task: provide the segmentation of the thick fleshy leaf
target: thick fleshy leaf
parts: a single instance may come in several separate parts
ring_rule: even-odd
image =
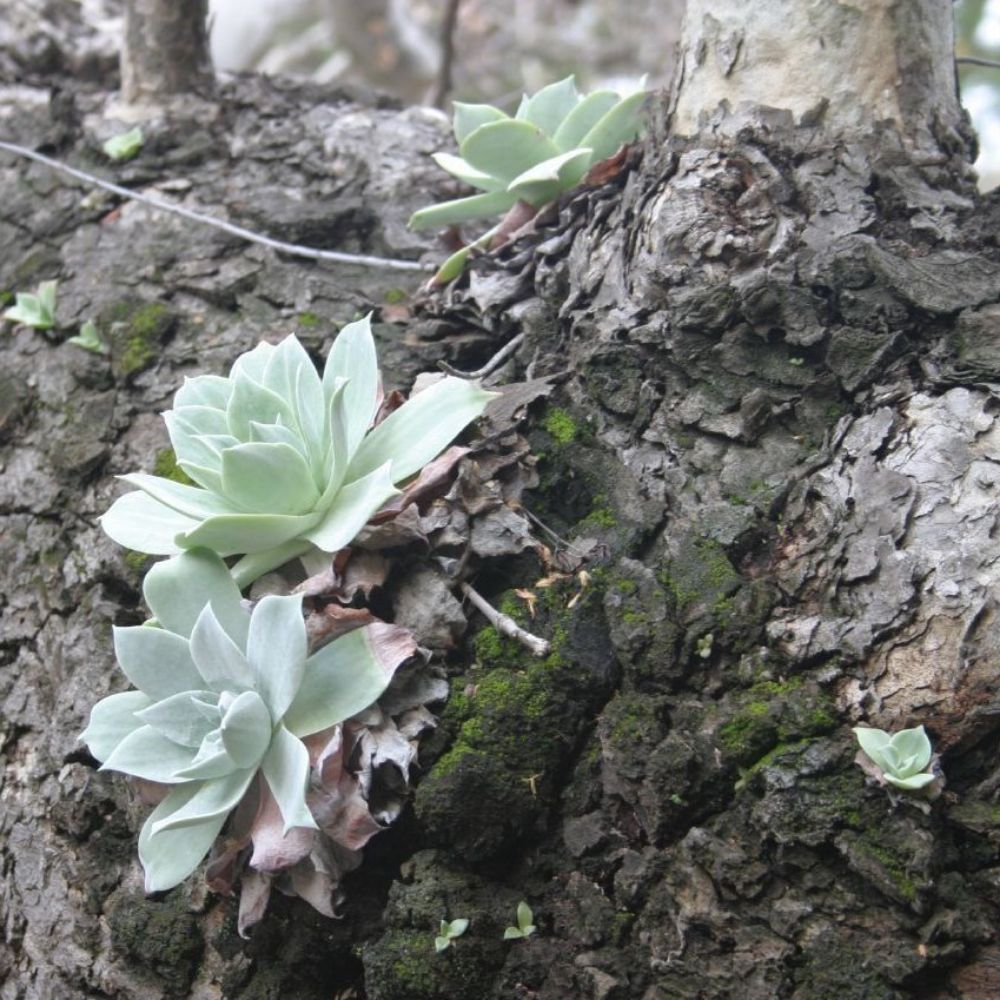
[[[369,473],[388,461],[392,461],[392,481],[397,483],[409,477],[438,455],[469,423],[478,417],[495,394],[485,391],[476,382],[450,377],[446,377],[415,395],[383,421],[366,437],[351,463],[347,478],[349,482]]]
[[[196,754],[193,749],[173,742],[148,725],[143,725],[124,738],[115,748],[102,765],[102,770],[115,770],[141,778],[164,783],[176,783],[183,780],[175,775],[189,765]]]
[[[348,455],[353,453],[374,419],[379,397],[379,376],[375,344],[371,333],[370,314],[362,319],[346,324],[336,338],[328,356],[323,375],[323,385],[329,405],[333,398],[334,383],[337,378],[345,379],[344,404],[348,419],[345,433]]]
[[[932,773],[917,773],[904,778],[899,778],[886,772],[884,775],[886,781],[898,788],[909,791],[922,789],[934,781],[936,776]]]
[[[93,756],[100,761],[105,761],[124,738],[144,724],[135,715],[152,704],[152,700],[140,691],[127,691],[106,697],[97,703],[91,711],[89,722],[80,738],[87,746]]]
[[[227,419],[230,433],[242,441],[248,440],[250,433],[250,422],[271,423],[282,422],[285,426],[295,427],[297,423],[294,412],[289,402],[256,381],[240,369],[231,378],[233,389],[227,409]]]
[[[581,146],[583,137],[599,122],[601,118],[619,102],[619,95],[612,90],[594,91],[582,99],[560,124],[553,137],[556,146],[564,152]]]
[[[224,817],[234,808],[246,791],[256,772],[256,767],[233,772],[225,777],[198,783],[196,793],[176,810],[160,819],[154,824],[152,832],[153,837],[164,830],[188,827],[220,815]]]
[[[188,639],[205,605],[210,604],[220,624],[241,649],[245,649],[250,615],[242,606],[240,592],[223,561],[214,553],[206,549],[191,549],[172,559],[156,563],[148,572],[143,583],[144,597],[153,614],[163,627]]]
[[[204,488],[218,491],[220,480],[221,453],[205,440],[202,431],[179,411],[166,411],[163,415],[178,463],[186,471],[191,467],[201,470],[207,470],[207,474],[203,474],[195,481]]]
[[[343,483],[354,448],[349,443],[348,435],[351,430],[351,418],[347,403],[346,392],[349,384],[346,379],[336,378],[329,390],[327,402],[327,449],[322,466],[325,482],[322,494],[317,504],[317,510],[326,511]],[[358,436],[359,442],[363,434]]]
[[[286,597],[271,595],[263,597],[253,610],[247,647],[247,658],[254,677],[253,686],[263,699],[275,724],[281,720],[299,688],[307,656],[307,639],[302,610],[302,594]]]
[[[152,830],[157,824],[185,806],[197,793],[201,787],[199,783],[193,782],[174,788],[148,817],[142,828],[139,839],[139,856],[145,872],[145,891],[149,893],[167,890],[177,885],[195,870],[207,854],[226,820],[228,812],[214,814],[199,823],[189,824],[184,828],[162,831],[154,837]]]
[[[228,378],[214,375],[200,375],[192,378],[185,378],[181,388],[176,392],[173,402],[174,409],[189,406],[205,406],[225,410],[231,391],[231,385]]]
[[[285,443],[249,443],[225,450],[222,459],[222,479],[224,492],[234,507],[239,504],[245,510],[259,513],[293,515],[305,514],[313,509],[320,495],[309,467],[298,450]]]
[[[182,692],[157,702],[136,713],[138,719],[171,741],[182,746],[197,749],[208,734],[219,723],[210,721],[192,702],[196,697],[211,701],[215,696],[210,692],[204,691]]]
[[[309,777],[309,755],[303,743],[289,732],[284,726],[279,726],[275,731],[270,747],[261,764],[261,770],[281,813],[284,823],[284,834],[292,827],[317,828],[305,799]]]
[[[249,767],[259,762],[270,743],[273,722],[264,700],[255,691],[246,691],[237,696],[225,712],[220,729],[222,741],[227,752],[237,766],[241,768]]]
[[[923,725],[915,728],[900,731],[893,735],[891,741],[892,748],[899,756],[902,765],[898,776],[904,778],[922,771],[929,764],[932,754],[932,747]]]
[[[633,141],[637,136],[641,127],[643,105],[649,94],[644,90],[640,90],[624,98],[601,118],[580,140],[580,146],[592,148],[593,154],[593,162],[597,163],[613,155],[623,144]]]
[[[121,668],[134,686],[157,702],[180,692],[202,689],[204,685],[193,660],[187,639],[165,629],[149,626],[132,626],[113,628],[115,653]]]
[[[358,533],[372,515],[391,497],[398,493],[392,482],[391,463],[387,462],[368,474],[356,479],[340,489],[321,521],[316,527],[306,532],[304,537],[322,551],[332,553],[347,545]]]
[[[581,148],[562,154],[535,166],[517,177],[509,186],[509,191],[519,199],[532,205],[539,206],[558,197],[563,192],[569,190],[576,186],[587,172],[592,161],[591,149]]]
[[[517,176],[536,164],[557,155],[559,151],[552,141],[537,127],[526,121],[504,120],[484,125],[473,132],[461,145],[460,154],[472,167],[509,183]]]
[[[576,88],[573,75],[542,88],[527,100],[519,111],[518,117],[538,127],[548,136],[553,136],[566,118],[580,102],[580,96]]]
[[[238,586],[245,587],[266,573],[297,557],[306,555],[316,550],[312,543],[304,539],[293,539],[271,549],[247,555],[235,563],[231,570],[232,578]]]
[[[228,776],[238,770],[236,763],[229,755],[222,740],[221,729],[216,729],[209,733],[198,749],[189,765],[177,772],[177,777],[186,780],[217,780]]]
[[[192,630],[190,641],[190,652],[198,671],[204,683],[197,685],[198,689],[207,686],[214,691],[245,691],[254,689],[255,676],[243,651],[226,632],[216,616],[211,605],[206,605],[198,617]],[[252,637],[253,625],[251,619],[250,632]]]
[[[456,141],[460,146],[468,136],[479,127],[490,122],[504,120],[509,117],[503,111],[490,105],[453,102],[453,128]]]
[[[501,190],[505,187],[502,181],[474,168],[460,157],[447,153],[435,153],[432,157],[439,166],[463,182],[486,192]]]
[[[117,499],[105,514],[99,518],[103,530],[111,539],[129,550],[156,555],[174,555],[183,550],[175,539],[197,527],[198,521],[181,514],[141,491],[133,491]]]
[[[315,512],[305,515],[254,514],[250,513],[225,515],[209,518],[178,537],[179,544],[186,548],[203,547],[211,549],[221,556],[259,552],[271,549],[304,534],[320,520],[323,512]]]
[[[296,736],[306,736],[330,727],[360,712],[375,702],[387,687],[396,669],[416,652],[416,642],[411,633],[399,626],[375,623],[342,636],[309,657],[297,695],[285,715],[284,725]]]
[[[140,489],[154,499],[187,517],[198,520],[220,514],[237,513],[239,509],[225,499],[205,489],[184,484],[160,477],[142,473],[120,476],[122,480]]]
[[[295,449],[304,459],[308,459],[308,450],[303,440],[296,432],[282,425],[274,424],[263,424],[251,420],[250,429],[250,441],[274,444],[283,443]]]
[[[251,350],[239,356],[233,364],[230,380],[239,372],[247,376],[262,386],[268,362],[276,349],[276,346],[264,341],[259,343]]]
[[[861,748],[868,757],[884,771],[887,763],[884,753],[885,748],[889,746],[891,739],[890,735],[882,730],[866,727],[855,727],[853,731]]]
[[[415,230],[433,227],[442,227],[476,219],[492,217],[507,211],[514,205],[517,198],[505,190],[501,190],[449,201],[421,209],[411,215],[408,225]]]

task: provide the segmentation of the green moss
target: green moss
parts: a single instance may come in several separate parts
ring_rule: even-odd
[[[313,329],[317,327],[321,324],[321,317],[316,313],[308,311],[297,314],[296,321],[298,326],[305,329]]]
[[[578,427],[576,423],[565,410],[553,407],[548,410],[543,423],[544,428],[558,445],[565,446],[573,442],[578,433]]]
[[[393,288],[385,292],[384,297],[385,304],[394,305],[401,304],[407,300],[408,294],[405,289],[397,288]]]
[[[193,481],[177,463],[176,455],[172,448],[167,447],[157,452],[154,461],[153,471],[155,475],[186,485],[195,485]]]
[[[618,522],[612,510],[606,506],[594,507],[581,523],[605,530],[610,530],[616,527]],[[599,500],[604,498],[594,498]]]
[[[886,848],[884,844],[876,842],[873,838],[863,834],[857,846],[864,853],[876,860],[881,868],[886,874],[901,896],[908,902],[912,902],[916,899],[918,890],[916,884],[908,874],[903,861]]]
[[[176,322],[176,317],[164,303],[138,303],[126,300],[103,312],[99,318],[98,326],[103,330],[107,330],[112,349],[113,359],[122,375],[128,376],[146,368],[155,359],[158,346]]]
[[[149,562],[150,558],[148,554],[130,550],[126,550],[124,557],[125,564],[133,571],[140,574],[144,572]]]

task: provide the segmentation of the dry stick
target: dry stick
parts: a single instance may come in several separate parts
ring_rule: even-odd
[[[454,60],[454,37],[460,0],[447,0],[442,22],[440,38],[441,50],[441,62],[437,80],[430,96],[430,105],[442,110],[452,87],[452,68]]]
[[[503,347],[481,368],[471,372],[464,372],[453,367],[445,361],[439,361],[438,366],[447,374],[466,380],[475,380],[484,378],[493,373],[520,345],[524,339],[524,333],[515,336]]]
[[[463,593],[486,618],[499,634],[514,639],[523,645],[534,655],[540,658],[546,656],[550,651],[550,643],[546,640],[532,634],[520,627],[514,619],[496,609],[468,584],[463,582],[460,586]]]
[[[126,199],[142,203],[159,210],[175,214],[184,218],[213,227],[253,243],[265,246],[286,254],[305,258],[389,269],[427,272],[436,268],[415,261],[392,259],[312,248],[273,239],[267,236],[149,195],[139,193],[120,186],[16,144],[0,140],[0,149],[32,160]]]

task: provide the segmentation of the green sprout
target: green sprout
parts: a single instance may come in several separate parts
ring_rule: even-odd
[[[935,780],[935,774],[927,770],[932,756],[932,745],[922,725],[916,728],[903,730],[891,735],[883,730],[865,727],[856,727],[853,731],[864,754],[880,771],[885,781],[904,791],[915,791],[923,789]]]
[[[702,659],[708,660],[712,654],[714,639],[713,633],[709,633],[699,638],[696,643],[696,654]]]
[[[413,214],[409,223],[413,229],[450,225],[505,214],[520,203],[533,212],[579,184],[595,165],[607,159],[639,135],[641,108],[647,95],[642,82],[636,91],[624,96],[608,89],[581,96],[577,90],[572,76],[546,87],[530,97],[524,96],[514,118],[491,105],[455,103],[453,128],[460,155],[434,153],[435,162],[458,179],[482,192],[422,209]],[[446,260],[435,279],[441,284],[459,275],[471,250],[486,246],[499,229],[499,225]]]
[[[112,161],[123,162],[134,158],[141,150],[144,140],[144,136],[141,128],[136,127],[128,131],[108,139],[102,146],[102,150]]]
[[[537,929],[533,922],[533,913],[526,901],[522,901],[518,904],[516,914],[517,926],[508,926],[504,932],[504,940],[524,939],[530,937]]]
[[[441,920],[439,932],[434,941],[436,952],[441,953],[451,947],[454,940],[463,935],[469,926],[469,920],[464,918],[458,918],[451,921]]]
[[[68,339],[68,343],[97,354],[105,355],[109,353],[109,346],[102,338],[97,327],[92,321],[88,320],[82,326],[79,334]]]
[[[40,282],[35,294],[27,293],[16,293],[16,304],[3,312],[3,318],[39,330],[51,330],[55,324],[56,294],[58,282],[53,280]]]

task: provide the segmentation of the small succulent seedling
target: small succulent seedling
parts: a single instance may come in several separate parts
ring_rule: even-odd
[[[136,127],[126,132],[115,136],[103,143],[102,150],[112,161],[121,162],[129,160],[136,156],[141,149],[144,141],[144,136],[140,127]]]
[[[713,633],[709,633],[699,638],[696,643],[696,653],[702,659],[708,659],[711,657],[714,643],[714,637]]]
[[[531,97],[524,96],[514,118],[491,105],[455,103],[453,128],[460,155],[437,153],[433,158],[442,168],[482,193],[418,210],[410,219],[412,229],[451,225],[506,213],[520,202],[535,210],[578,185],[594,165],[612,156],[621,146],[637,138],[641,124],[640,114],[646,93],[643,87],[625,96],[605,89],[581,97],[572,76],[543,88]],[[481,246],[495,234],[495,229],[448,259],[437,275],[439,281],[449,280],[460,273],[471,248]]]
[[[879,770],[885,781],[902,790],[914,791],[923,789],[935,780],[936,775],[926,770],[931,761],[932,749],[929,739],[922,725],[916,728],[903,730],[891,735],[879,729],[858,727],[853,730],[864,754]]]
[[[105,769],[169,786],[169,792],[147,819],[138,840],[148,893],[172,888],[190,874],[205,856],[232,810],[240,803],[258,774],[274,798],[287,831],[293,827],[317,828],[306,800],[311,758],[302,738],[329,728],[370,706],[384,691],[395,667],[384,658],[369,626],[347,633],[309,656],[300,596],[265,596],[249,614],[222,559],[205,550],[194,550],[154,566],[144,580],[144,595],[157,623],[114,629],[114,645],[119,665],[137,689],[111,695],[96,704],[82,738]]]
[[[102,355],[109,353],[109,346],[102,338],[97,327],[92,321],[88,320],[82,326],[79,334],[69,338],[67,342],[86,350]]]
[[[55,324],[57,281],[44,281],[39,284],[35,294],[27,293],[17,293],[15,305],[7,309],[3,314],[4,319],[40,330],[51,330]]]
[[[493,395],[470,381],[447,376],[416,395],[372,428],[382,397],[376,354],[368,318],[344,326],[331,349],[321,378],[298,340],[292,335],[276,346],[264,342],[236,360],[229,378],[209,375],[187,379],[164,416],[179,466],[197,485],[187,485],[144,473],[121,477],[139,489],[118,499],[101,519],[104,530],[118,543],[138,552],[168,556],[193,547],[207,547],[222,556],[244,555],[232,570],[241,587],[288,560],[314,552],[333,553],[346,546],[386,501],[399,492],[394,485],[411,477],[437,456],[467,424],[479,416]]]
[[[518,903],[516,914],[517,926],[508,926],[504,932],[504,940],[522,939],[530,936],[537,930],[533,922],[533,914],[531,909],[525,901]]]
[[[463,935],[469,926],[469,920],[464,918],[459,918],[449,921],[441,919],[439,933],[435,938],[435,949],[439,954],[451,947],[454,940]]]

